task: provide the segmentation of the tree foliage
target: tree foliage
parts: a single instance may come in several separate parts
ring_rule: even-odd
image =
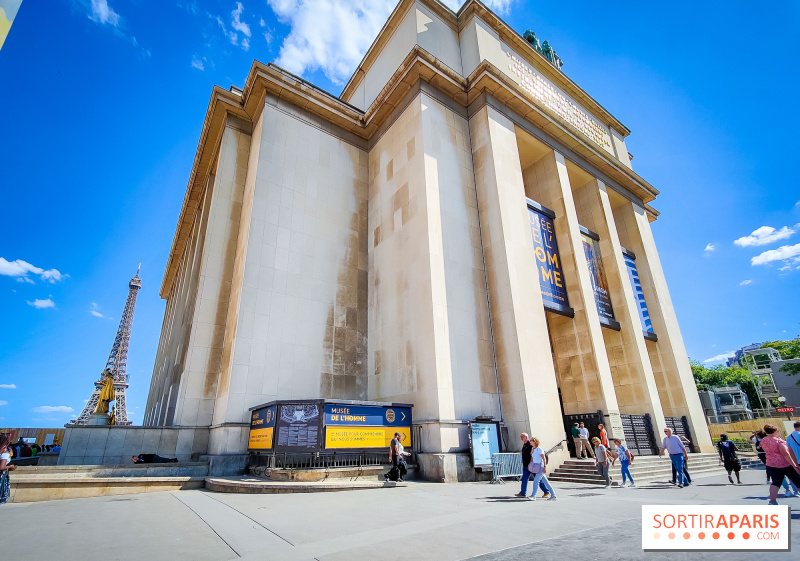
[[[783,340],[769,341],[763,344],[760,348],[772,348],[776,350],[780,353],[783,360],[798,358],[800,358],[800,337],[792,340]]]
[[[746,394],[750,403],[751,408],[757,408],[764,407],[758,396],[757,388],[760,382],[749,373],[748,369],[737,366],[728,367],[723,365],[718,365],[708,368],[699,363],[698,361],[690,360],[692,370],[695,382],[698,390],[705,390],[716,387],[738,384]]]

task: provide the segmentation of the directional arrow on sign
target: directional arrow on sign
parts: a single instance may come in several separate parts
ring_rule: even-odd
[[[401,411],[402,418],[401,421],[405,419],[405,414]]]

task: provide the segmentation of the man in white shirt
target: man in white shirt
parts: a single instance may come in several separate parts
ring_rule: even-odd
[[[673,435],[670,428],[664,428],[665,437],[662,442],[662,445],[660,449],[659,456],[663,455],[665,450],[668,452],[676,473],[678,487],[681,488],[689,485],[684,473],[684,464],[687,454],[686,448],[678,436]]]
[[[589,431],[585,427],[584,423],[580,423],[579,428],[579,437],[582,443],[583,447],[587,452],[588,458],[594,458],[594,454],[592,450],[592,447],[589,442]]]

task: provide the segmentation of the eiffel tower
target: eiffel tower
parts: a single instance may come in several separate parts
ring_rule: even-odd
[[[141,286],[141,279],[139,278],[140,264],[136,274],[129,282],[129,292],[112,348],[104,370],[113,374],[115,394],[115,425],[131,425],[132,423],[128,420],[125,393],[128,386],[128,377],[126,373],[127,357],[137,294]],[[78,425],[87,425],[97,406],[104,378],[102,374],[101,379],[95,382],[95,390],[77,420],[72,423]]]

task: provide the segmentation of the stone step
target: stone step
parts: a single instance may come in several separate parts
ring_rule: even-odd
[[[577,483],[596,484],[602,484],[605,480],[595,472],[594,474],[578,475],[571,474],[567,475],[560,475],[555,473],[548,477],[551,481]],[[632,473],[635,481],[651,481],[658,480],[669,481],[671,478],[671,470],[659,473],[638,474]],[[694,470],[689,472],[692,477],[703,475],[709,475],[724,474],[725,470],[720,467],[714,467]],[[621,477],[619,473],[610,473],[613,479],[620,481]]]
[[[92,497],[190,489],[199,489],[205,487],[205,477],[64,477],[42,476],[25,478],[12,476],[10,488],[11,492],[11,502],[20,503]]]

